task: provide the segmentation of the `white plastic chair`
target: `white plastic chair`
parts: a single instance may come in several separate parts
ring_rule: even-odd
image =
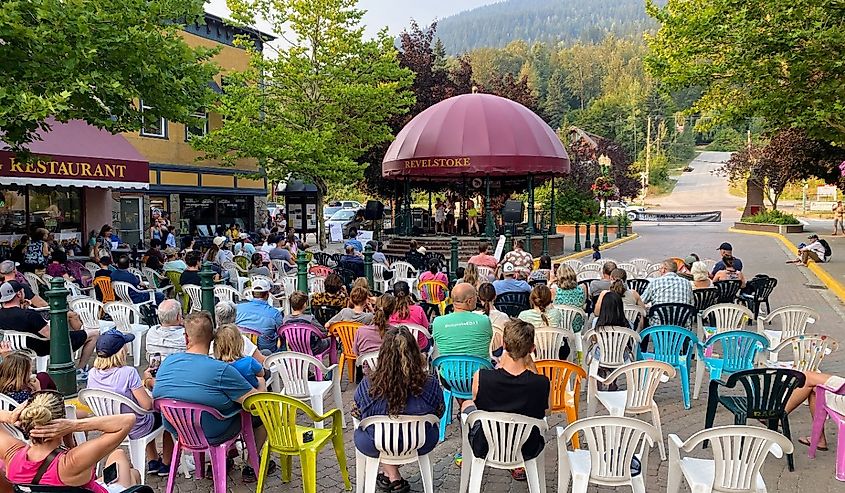
[[[241,301],[242,296],[240,291],[231,286],[222,284],[214,285],[214,294],[215,298],[219,301],[228,301],[233,303],[237,303]]]
[[[415,268],[409,263],[404,261],[397,261],[392,264],[391,269],[394,273],[393,277],[391,281],[394,283],[401,280],[407,282],[413,290],[418,274],[419,274]]]
[[[376,369],[378,363],[379,351],[371,351],[357,356],[356,361],[356,365],[363,368],[365,363],[371,372]]]
[[[628,278],[640,278],[640,269],[632,263],[628,262],[629,263],[618,263],[617,268],[624,270],[626,273]]]
[[[558,493],[568,492],[570,477],[573,481],[571,492],[576,493],[587,493],[589,483],[609,487],[630,486],[634,493],[646,493],[645,478],[647,474],[648,456],[649,449],[662,439],[658,430],[653,426],[635,418],[611,416],[581,418],[565,428],[556,427],[559,460],[558,477]],[[580,430],[585,437],[580,441],[582,448],[586,442],[587,447],[569,451],[567,445]],[[634,455],[640,462],[640,473],[632,478],[631,465]]]
[[[791,337],[783,341],[775,348],[770,352],[775,353],[774,361],[770,360],[766,365],[770,367],[794,369],[803,372],[818,372],[821,363],[825,356],[838,349],[838,342],[829,336],[816,334],[810,335],[800,335]],[[792,351],[792,361],[778,361],[777,353],[789,347]]]
[[[657,263],[655,264],[650,264],[646,269],[644,278],[655,278],[660,276],[659,272],[662,267],[662,263]]]
[[[183,292],[187,294],[189,299],[189,312],[198,312],[202,311],[202,289],[200,286],[192,284],[186,284],[182,286]]]
[[[289,297],[293,292],[298,290],[297,281],[298,281],[297,277],[293,276],[287,276],[280,278],[283,288],[285,297]]]
[[[373,262],[372,266],[373,270],[373,278],[374,288],[382,293],[386,291],[388,286],[388,281],[384,279],[384,274],[387,268],[384,264],[377,262]]]
[[[791,305],[782,307],[776,309],[764,316],[759,317],[757,321],[758,325],[758,332],[768,337],[771,342],[771,348],[772,350],[780,344],[783,340],[804,334],[809,324],[814,324],[819,318],[819,314],[811,308],[799,305]],[[766,326],[771,326],[775,322],[779,322],[780,330],[767,329]],[[772,352],[770,355],[770,361],[776,361],[776,353]]]
[[[150,287],[156,287],[160,286],[162,281],[168,279],[157,272],[153,269],[148,267],[142,267],[141,271],[144,279]]]
[[[32,350],[27,347],[27,339],[32,339],[41,341],[49,344],[49,339],[43,338],[30,333],[21,332],[6,330],[2,330],[0,334],[2,334],[2,339],[9,342],[10,348],[13,351],[26,351],[32,353]],[[35,359],[37,372],[46,372],[49,361],[49,355],[45,356],[36,356]]]
[[[630,326],[636,328],[638,327],[638,320],[644,320],[647,316],[647,311],[642,307],[638,305],[628,304],[624,304],[623,308],[625,316],[628,321]]]
[[[643,258],[636,258],[634,259],[630,259],[628,263],[632,264],[637,270],[638,275],[633,277],[645,276],[647,274],[649,267],[653,264],[650,260]],[[628,278],[632,278],[631,272],[629,273]]]
[[[318,276],[314,276],[308,278],[308,285],[309,295],[325,292],[325,278]]]
[[[570,338],[575,339],[574,334],[569,330],[553,327],[544,326],[535,328],[534,343],[535,347],[534,360],[558,360],[560,348],[564,345],[564,341]]]
[[[697,432],[684,442],[675,434],[668,435],[670,456],[668,476],[667,493],[679,493],[682,478],[686,479],[692,493],[728,492],[735,493],[765,493],[767,489],[760,470],[769,452],[777,458],[793,452],[793,445],[790,439],[778,432],[755,426],[734,425],[711,428]],[[705,440],[709,440],[714,459],[704,459],[680,456],[682,451],[687,454],[693,451]]]
[[[652,421],[659,434],[660,439],[658,443],[661,459],[665,460],[666,456],[662,438],[662,429],[658,405],[654,400],[654,395],[659,384],[666,381],[675,376],[676,372],[672,366],[659,361],[645,360],[628,364],[616,369],[605,378],[601,378],[597,373],[598,367],[595,362],[591,365],[588,377],[588,415],[593,416],[595,412],[595,402],[598,401],[607,409],[611,416],[624,416],[628,414],[637,414],[652,413]],[[597,391],[597,383],[608,384],[614,382],[618,377],[625,375],[626,390],[612,391]]]
[[[104,331],[114,327],[116,323],[103,320],[101,320],[101,314],[104,310],[104,304],[97,300],[85,297],[85,298],[80,297],[69,301],[69,308],[79,316],[84,329],[89,330],[97,330]]]
[[[708,272],[712,272],[715,266],[718,262],[716,260],[708,258],[706,258],[700,261],[704,262],[707,267]]]
[[[426,425],[438,427],[440,419],[433,415],[415,416],[406,416],[402,415],[393,417],[385,416],[373,416],[366,418],[359,423],[355,423],[356,428],[364,430],[373,425],[375,447],[379,452],[379,458],[367,457],[356,449],[356,493],[375,493],[379,464],[400,465],[418,462],[424,491],[426,493],[434,493],[432,464],[428,455],[419,455],[418,451],[425,444],[426,432]]]
[[[142,339],[145,333],[149,330],[149,326],[142,323],[143,317],[139,309],[133,304],[122,302],[115,302],[105,305],[105,310],[113,320],[117,329],[124,333],[131,333],[136,337],[130,344],[134,366],[139,366],[141,362],[141,357]]]
[[[753,312],[745,306],[732,303],[719,303],[703,310],[698,319],[701,324],[698,335],[702,342],[712,335],[734,330],[746,330],[748,325],[748,320],[754,320]],[[705,331],[704,327],[708,327],[711,322],[711,317],[714,324],[711,328],[715,330],[708,332]]]
[[[42,287],[49,289],[49,287],[45,281],[34,273],[30,272],[22,273],[29,284],[35,295],[40,296],[41,291]]]
[[[561,327],[566,330],[569,330],[574,336],[574,348],[579,358],[583,353],[583,347],[582,340],[583,332],[587,325],[588,317],[585,311],[580,308],[567,305],[560,305],[558,304],[553,306],[561,313]],[[581,332],[577,333],[574,330],[575,320],[579,318],[582,322]]]
[[[489,355],[491,360],[498,363],[499,358],[493,355],[493,352],[503,347],[503,328],[494,326],[492,328],[493,334],[490,341],[489,350]]]
[[[403,323],[398,325],[406,326],[409,330],[416,339],[421,332],[424,336],[430,340],[432,337],[428,329],[420,325],[411,323]]]
[[[479,278],[485,281],[490,281],[495,273],[494,269],[487,266],[477,265],[476,266]]]
[[[583,264],[580,266],[578,271],[576,271],[578,274],[586,272],[595,272],[600,274],[602,272],[605,261],[602,261]]]
[[[121,301],[129,303],[134,303],[131,297],[131,293],[136,292],[144,293],[148,295],[150,299],[139,304],[145,304],[149,303],[155,305],[155,294],[156,290],[152,289],[146,290],[140,290],[131,285],[130,283],[122,281],[112,281],[112,287],[118,299]]]
[[[286,268],[286,264],[283,260],[279,259],[272,259],[271,263],[273,267],[273,272],[276,278],[280,280],[288,275]]]
[[[481,411],[475,411],[467,415],[462,414],[462,453],[463,459],[459,492],[466,492],[469,484],[469,493],[480,493],[484,469],[488,466],[493,468],[509,470],[520,467],[525,469],[529,492],[534,493],[546,492],[545,475],[545,450],[534,459],[524,460],[521,449],[535,427],[543,434],[549,429],[546,421],[517,414]],[[480,458],[474,457],[469,442],[468,431],[476,422],[480,423],[481,428],[488,443],[488,452],[486,457]]]
[[[598,363],[600,367],[616,369],[635,359],[635,348],[641,341],[640,334],[626,327],[612,326],[603,326],[588,330],[584,333],[583,338],[588,348],[585,357],[585,363],[590,364],[595,359],[598,351]]]
[[[110,391],[94,389],[84,389],[79,391],[79,400],[89,407],[96,416],[108,416],[126,413],[122,408],[125,407],[137,415],[152,415],[152,411],[148,411],[141,408],[133,401],[123,396]],[[147,464],[145,450],[147,444],[154,441],[164,433],[164,426],[160,426],[143,437],[135,439],[126,438],[121,445],[128,446],[131,465],[141,473],[141,485],[145,484],[146,468]]]
[[[579,282],[587,280],[596,280],[601,279],[601,271],[585,270],[586,271],[579,272],[576,276],[576,281]]]
[[[16,401],[7,395],[0,393],[0,410],[7,411],[14,411],[20,404]],[[26,439],[22,431],[13,425],[5,423],[0,423],[0,427],[14,437],[24,442]]]
[[[222,263],[221,267],[229,273],[229,280],[233,287],[239,291],[242,291],[250,279],[246,276],[247,272],[239,267],[237,263],[233,261],[226,261]]]
[[[578,259],[571,259],[563,262],[563,264],[567,265],[577,274],[584,263],[580,260]]]
[[[272,391],[309,402],[316,413],[322,415],[324,411],[323,399],[329,395],[333,396],[335,407],[341,411],[341,417],[342,427],[346,427],[345,415],[342,400],[340,384],[340,372],[337,364],[326,367],[322,362],[310,355],[289,351],[284,351],[265,358],[264,367],[270,370],[273,374],[270,384]],[[324,376],[331,372],[332,378],[326,381],[309,381],[309,371],[312,366],[319,369]],[[323,428],[323,421],[314,423],[317,428]]]
[[[96,263],[91,261],[88,261],[84,263],[84,265],[92,274],[96,272],[98,270],[100,270],[100,266]]]

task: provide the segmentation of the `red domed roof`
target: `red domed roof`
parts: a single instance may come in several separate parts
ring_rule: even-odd
[[[450,98],[430,107],[411,120],[399,133],[384,157],[382,173],[384,178],[411,178],[448,179],[456,177],[482,177],[486,175],[493,177],[539,175],[562,175],[570,172],[570,160],[558,136],[541,118],[523,105],[502,97],[486,94],[467,94]]]

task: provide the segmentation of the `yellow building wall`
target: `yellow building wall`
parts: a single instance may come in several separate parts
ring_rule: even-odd
[[[189,143],[185,141],[185,125],[167,121],[167,139],[148,137],[142,137],[139,132],[129,132],[121,134],[151,163],[208,167],[212,168],[219,165],[220,161],[208,160],[197,160],[203,154],[194,150]],[[248,53],[244,50],[220,43],[183,31],[182,35],[190,46],[221,47],[219,53],[214,57],[214,61],[220,68],[220,73],[214,80],[222,87],[221,78],[229,71],[242,71],[248,67],[249,59]],[[222,120],[219,114],[209,113],[209,129],[221,128]],[[251,160],[241,160],[234,168],[252,171],[256,169],[255,162]]]

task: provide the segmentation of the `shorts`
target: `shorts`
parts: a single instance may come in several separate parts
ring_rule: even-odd
[[[50,341],[37,340],[29,338],[27,341],[27,347],[35,352],[37,356],[50,356]],[[76,351],[84,345],[88,337],[86,330],[70,330],[69,334],[72,351]]]

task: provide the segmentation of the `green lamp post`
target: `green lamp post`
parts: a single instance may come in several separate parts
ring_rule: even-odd
[[[50,361],[47,372],[56,384],[57,390],[67,397],[72,397],[77,395],[76,374],[76,368],[72,360],[67,317],[68,309],[67,301],[68,291],[64,286],[65,280],[60,277],[52,278],[50,290],[45,293],[50,307]]]
[[[201,292],[201,305],[203,310],[213,314],[214,312],[214,280],[215,272],[211,269],[211,262],[205,261],[199,273]]]
[[[373,249],[368,243],[365,247],[363,254],[364,258],[364,268],[365,276],[367,280],[368,284],[370,290],[374,289],[373,261]]]

